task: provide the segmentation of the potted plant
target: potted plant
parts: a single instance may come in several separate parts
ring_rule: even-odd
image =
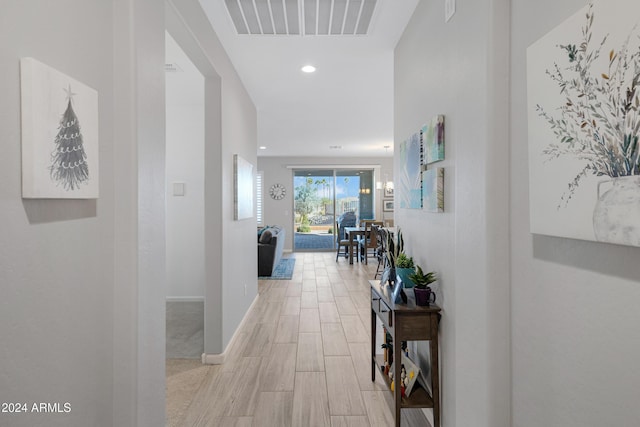
[[[424,273],[420,266],[417,266],[416,271],[408,277],[414,284],[414,292],[417,306],[427,306],[431,303],[435,302],[436,296],[429,286],[429,285],[437,280],[436,273],[432,271],[433,272]]]
[[[405,288],[409,288],[413,287],[413,283],[410,278],[411,274],[415,273],[415,266],[413,258],[408,256],[404,253],[400,253],[396,259],[395,264],[395,269],[396,277],[402,281]]]

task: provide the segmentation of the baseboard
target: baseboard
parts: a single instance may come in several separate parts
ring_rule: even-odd
[[[204,297],[166,297],[166,301],[169,302],[204,302]]]
[[[224,352],[219,354],[212,354],[202,353],[202,364],[213,365],[223,364],[228,354],[230,354],[236,345],[238,333],[242,329],[249,314],[253,309],[260,295],[258,294],[254,299],[252,303],[245,314],[241,322],[236,329]]]

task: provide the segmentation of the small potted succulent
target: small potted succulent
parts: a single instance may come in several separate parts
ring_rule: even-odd
[[[413,258],[408,256],[404,253],[400,253],[396,259],[395,263],[395,267],[396,277],[400,279],[403,283],[403,287],[410,288],[414,286],[414,285],[410,278],[411,274],[415,273],[415,266]]]
[[[429,286],[429,285],[437,280],[436,273],[432,272],[424,273],[420,266],[417,266],[416,271],[408,277],[414,284],[414,292],[417,306],[427,306],[431,303],[435,303],[436,296]]]

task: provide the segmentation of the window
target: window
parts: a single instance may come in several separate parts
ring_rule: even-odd
[[[256,177],[256,217],[258,225],[263,225],[263,171],[258,171]]]

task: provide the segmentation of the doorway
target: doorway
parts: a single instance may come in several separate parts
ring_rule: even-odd
[[[167,288],[166,315],[166,359],[193,359],[200,362],[204,349],[205,244],[204,240],[205,222],[204,174],[205,126],[205,78],[170,34],[165,31],[165,52],[166,116],[166,266]]]
[[[373,183],[374,173],[373,169],[344,169],[300,169],[294,170],[293,178],[294,198],[294,251],[332,251],[336,249],[336,220],[342,213],[353,211],[358,219],[374,219],[374,198]]]

